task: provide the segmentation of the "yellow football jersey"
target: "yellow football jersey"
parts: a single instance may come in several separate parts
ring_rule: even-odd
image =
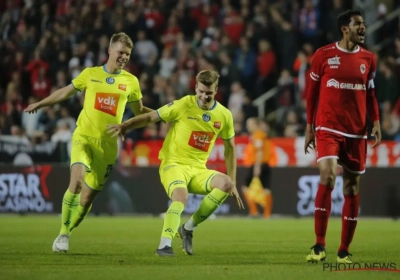
[[[86,89],[83,109],[80,114],[77,121],[77,128],[75,132],[103,140],[115,142],[117,138],[113,138],[107,133],[106,126],[109,124],[121,123],[127,102],[139,101],[142,97],[138,79],[133,75],[123,70],[116,74],[108,73],[104,65],[96,67],[90,67],[83,70],[78,77],[73,80],[72,84],[77,90],[82,91]]]
[[[235,134],[232,114],[228,109],[216,101],[213,107],[209,110],[205,110],[199,107],[197,101],[197,97],[193,95],[189,95],[168,104],[158,109],[157,111],[161,119],[166,122],[173,122],[167,135],[162,148],[159,154],[159,159],[163,161],[200,166],[205,166],[216,140],[218,135],[225,140],[233,138]]]

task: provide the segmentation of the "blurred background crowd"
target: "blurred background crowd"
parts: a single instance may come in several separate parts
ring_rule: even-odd
[[[234,116],[237,135],[246,133],[244,122],[248,118],[259,114],[252,102],[271,89],[277,89],[276,94],[266,102],[264,116],[270,127],[269,136],[291,137],[302,136],[305,128],[305,91],[311,58],[316,49],[323,45],[341,39],[335,23],[339,13],[351,8],[361,9],[368,26],[384,21],[388,15],[400,7],[400,1],[388,0],[187,0],[2,0],[0,6],[0,134],[18,136],[22,142],[35,143],[47,141],[68,142],[75,127],[75,121],[83,105],[84,93],[79,93],[63,103],[49,108],[42,108],[38,114],[28,115],[22,112],[27,104],[40,100],[56,90],[69,84],[84,68],[104,64],[108,57],[107,50],[112,33],[123,31],[131,37],[135,45],[131,58],[125,69],[139,78],[145,105],[155,109],[173,100],[194,92],[195,75],[197,71],[205,69],[216,69],[221,75],[217,99],[231,110]],[[380,104],[384,139],[398,140],[400,131],[400,24],[398,18],[385,22],[378,31],[368,35],[367,48],[375,52],[378,58],[378,69],[376,77],[377,95]],[[150,124],[147,128],[133,132],[130,137],[134,139],[157,139],[165,137],[165,129]],[[133,116],[127,109],[124,119]]]

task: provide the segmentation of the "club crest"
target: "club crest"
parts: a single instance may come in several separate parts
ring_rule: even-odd
[[[209,122],[211,120],[211,116],[209,114],[205,113],[204,113],[202,117],[202,118],[205,122]]]
[[[364,74],[366,70],[366,68],[364,64],[361,64],[360,66],[360,70],[362,74]]]

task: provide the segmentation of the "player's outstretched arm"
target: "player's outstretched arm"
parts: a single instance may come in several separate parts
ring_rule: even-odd
[[[316,113],[317,107],[320,91],[320,82],[323,72],[321,68],[322,62],[322,53],[319,49],[314,55],[311,65],[311,72],[309,77],[307,77],[308,81],[308,86],[306,92],[306,100],[307,104],[306,106],[307,124],[305,138],[305,143],[304,148],[306,155],[309,151],[309,148],[314,150],[315,146],[315,139],[313,129],[314,120]]]
[[[160,121],[161,119],[157,111],[151,111],[150,113],[142,114],[129,119],[121,124],[113,124],[107,125],[107,129],[108,133],[112,134],[112,137],[115,137],[119,135],[123,137],[128,132],[134,129],[146,126],[150,123],[152,123]]]
[[[227,170],[227,174],[235,184],[236,182],[236,171],[237,167],[236,160],[236,151],[235,147],[234,138],[232,138],[228,140],[224,140],[224,150],[225,162]]]
[[[135,101],[129,103],[129,106],[131,110],[135,115],[136,116],[154,111],[153,109],[143,106],[142,99]]]
[[[373,127],[371,135],[375,137],[375,142],[372,148],[374,148],[379,145],[382,139],[382,136],[380,122],[379,108],[375,93],[375,88],[374,81],[376,69],[376,57],[373,55],[370,68],[369,79],[367,86],[367,93],[366,97],[367,105],[367,112],[370,118],[373,123]]]
[[[244,209],[244,205],[237,190],[236,185],[236,173],[237,167],[236,150],[235,146],[234,137],[233,138],[226,140],[224,140],[224,150],[225,162],[227,170],[227,174],[231,179],[234,185],[231,195],[235,197],[238,205],[239,209]]]
[[[75,87],[71,84],[67,86],[57,90],[53,93],[39,102],[31,104],[23,111],[25,112],[32,113],[36,113],[39,109],[44,107],[53,105],[61,102],[69,98],[77,92],[78,90],[74,88]]]

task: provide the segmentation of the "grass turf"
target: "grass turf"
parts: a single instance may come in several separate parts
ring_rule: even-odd
[[[323,264],[307,264],[305,258],[314,242],[313,231],[313,221],[309,219],[283,219],[261,220],[222,218],[206,222],[195,231],[194,240],[195,256],[184,255],[180,248],[180,239],[174,239],[173,247],[177,258],[162,258],[155,256],[154,252],[158,244],[163,220],[158,218],[118,217],[88,217],[74,232],[70,240],[70,251],[66,253],[52,253],[51,247],[59,229],[60,218],[55,216],[14,216],[2,215],[0,219],[0,279],[53,279],[96,279],[168,279],[172,280],[223,279],[257,280],[262,279],[339,279],[344,276],[353,279],[400,279],[400,273],[381,271],[355,271],[329,272],[329,269],[323,270]],[[389,220],[369,219],[360,218],[356,234],[350,251],[353,255],[353,261],[361,263],[395,263],[400,270],[400,245],[399,222]],[[329,226],[327,240],[328,263],[335,262],[337,249],[339,245],[341,223],[339,219],[331,219]]]

